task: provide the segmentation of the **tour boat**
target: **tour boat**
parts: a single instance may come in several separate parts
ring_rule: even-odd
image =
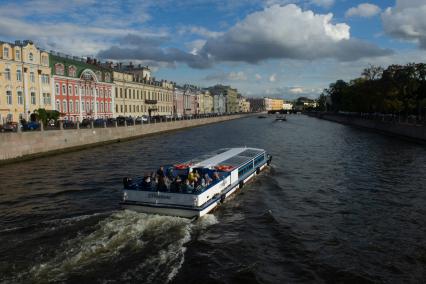
[[[187,162],[165,166],[159,174],[168,178],[162,178],[161,186],[153,182],[148,183],[146,179],[133,180],[129,178],[123,178],[124,187],[122,204],[124,208],[140,212],[184,217],[189,218],[200,217],[210,212],[252,178],[260,173],[269,164],[273,158],[262,149],[243,147],[239,148],[233,148],[221,149]],[[193,188],[184,182],[191,173],[199,173],[198,186]],[[175,180],[174,185],[164,184],[164,180],[168,181]],[[201,186],[199,179],[204,179]],[[181,186],[176,186],[181,179]]]

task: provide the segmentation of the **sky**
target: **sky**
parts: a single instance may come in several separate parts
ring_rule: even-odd
[[[103,61],[126,62],[147,65],[153,70],[155,78],[204,87],[220,84],[230,85],[237,88],[241,94],[249,97],[264,96],[292,99],[302,96],[315,98],[331,83],[339,79],[350,80],[360,76],[362,70],[371,64],[385,67],[391,64],[402,64],[425,61],[426,55],[426,0],[379,0],[375,1],[341,0],[163,0],[82,0],[54,1],[50,0],[12,1],[0,0],[0,41],[11,41],[29,39],[42,48],[76,56],[99,58]]]

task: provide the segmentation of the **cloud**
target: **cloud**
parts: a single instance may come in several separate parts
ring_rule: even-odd
[[[274,73],[275,74],[270,75],[269,80],[271,82],[275,82],[276,80],[276,76],[278,76]]]
[[[214,38],[223,35],[223,32],[212,31],[207,29],[203,27],[197,26],[185,26],[178,29],[178,33],[181,35],[190,33],[191,34],[198,35],[205,38]]]
[[[294,94],[301,94],[305,93],[305,90],[303,88],[299,87],[294,87],[289,89],[289,93]]]
[[[391,50],[383,49],[369,43],[350,38],[350,28],[347,24],[341,23],[334,24],[332,20],[333,14],[316,14],[311,11],[304,11],[296,5],[291,4],[286,6],[277,5],[266,8],[262,11],[252,13],[221,36],[213,39],[208,39],[200,54],[211,56],[216,61],[227,61],[257,63],[264,60],[289,58],[294,59],[305,59],[309,60],[325,58],[335,58],[339,60],[356,60],[363,57],[377,56],[391,54]]]
[[[382,9],[378,6],[373,4],[367,3],[362,3],[355,7],[353,7],[347,10],[345,14],[346,17],[357,17],[355,16],[367,18],[372,17],[380,13]]]
[[[335,1],[333,0],[313,0],[309,2],[313,4],[314,4],[314,5],[326,8],[328,8],[332,6],[333,6]]]
[[[204,79],[205,81],[209,81],[222,82],[222,83],[232,81],[245,81],[248,79],[246,74],[242,71],[233,71],[228,73],[222,72],[220,73],[207,75]]]
[[[387,8],[383,14],[382,12],[382,20],[384,29],[387,34],[393,37],[400,39],[417,42],[422,49],[426,49],[426,4],[424,0],[397,0],[395,7]]]
[[[259,74],[255,74],[255,79],[257,80],[261,80],[262,78],[263,77]]]

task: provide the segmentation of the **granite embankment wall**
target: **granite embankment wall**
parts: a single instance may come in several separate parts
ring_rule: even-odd
[[[367,129],[379,132],[384,134],[396,136],[420,142],[426,143],[426,125],[418,125],[401,123],[385,122],[378,120],[373,120],[365,119],[358,117],[331,114],[317,113],[310,113],[308,115],[327,120],[344,124],[350,125]]]
[[[196,119],[147,124],[123,127],[96,128],[90,129],[75,129],[40,131],[13,133],[0,133],[0,164],[1,164],[48,155],[70,150],[75,150],[107,143],[131,139],[147,135],[210,124],[241,118],[250,115],[240,115],[224,116]]]

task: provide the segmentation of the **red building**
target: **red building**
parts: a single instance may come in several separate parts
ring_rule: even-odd
[[[92,64],[87,63],[82,59],[80,60],[74,57],[70,57],[50,54],[50,61],[55,94],[55,109],[61,113],[61,118],[65,120],[77,121],[81,121],[85,118],[106,118],[113,117],[114,107],[114,101],[112,78],[112,71],[92,63]]]

